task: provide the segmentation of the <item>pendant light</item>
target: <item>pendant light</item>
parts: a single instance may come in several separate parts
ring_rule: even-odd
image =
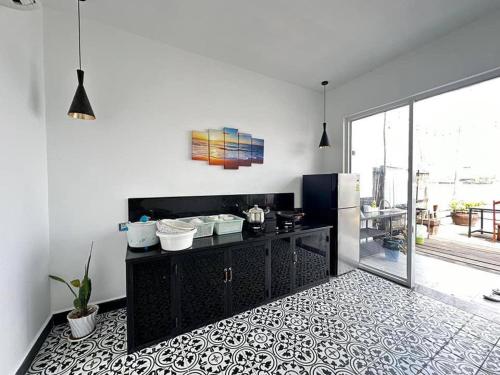
[[[324,114],[323,131],[319,146],[320,149],[326,147],[330,147],[330,145],[328,137],[326,131],[326,86],[328,83],[328,81],[323,81],[321,84],[323,85],[324,91]]]
[[[67,115],[74,119],[95,120],[95,116],[88,98],[83,84],[84,80],[84,72],[81,68],[81,41],[80,18],[80,1],[86,1],[84,0],[77,0],[78,8],[78,40],[79,62],[79,69],[77,71],[78,85],[72,102],[70,108]]]

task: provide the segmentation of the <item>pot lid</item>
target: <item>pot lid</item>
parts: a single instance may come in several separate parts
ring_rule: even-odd
[[[264,212],[262,208],[259,208],[257,204],[255,205],[253,205],[255,206],[247,211],[250,213],[262,213]]]

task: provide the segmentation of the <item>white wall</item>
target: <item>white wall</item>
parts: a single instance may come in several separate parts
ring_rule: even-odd
[[[500,67],[500,12],[496,12],[475,22],[465,26],[410,53],[404,55],[342,86],[327,92],[327,115],[330,138],[334,146],[322,153],[322,171],[342,171],[342,135],[343,119],[347,116],[382,105],[446,84],[478,74],[495,68]]]
[[[0,177],[0,236],[2,243],[0,254],[0,295],[4,305],[0,310],[0,374],[8,374],[17,370],[29,348],[50,315],[50,293],[47,275],[49,261],[48,230],[47,161],[42,55],[42,11],[22,12],[0,6]]]
[[[86,89],[97,117],[95,122],[76,121],[68,118],[66,113],[76,87],[77,48],[74,18],[54,11],[45,10],[45,64],[46,74],[51,254],[51,271],[66,277],[78,276],[82,272],[90,241],[95,240],[95,255],[91,269],[93,281],[93,299],[99,301],[125,295],[125,264],[126,236],[117,232],[117,223],[127,219],[127,198],[132,197],[277,192],[296,192],[296,204],[300,204],[301,174],[315,172],[319,164],[318,144],[321,133],[321,94],[193,54],[100,24],[83,20],[83,63],[86,74]],[[190,130],[218,128],[233,126],[265,139],[265,164],[234,171],[190,160]],[[63,285],[52,285],[52,309],[58,310],[70,307],[71,301]]]

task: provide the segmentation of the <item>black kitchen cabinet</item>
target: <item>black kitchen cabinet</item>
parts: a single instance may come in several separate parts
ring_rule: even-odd
[[[213,251],[205,252],[199,252],[181,255],[176,259],[178,266],[180,320],[179,324],[182,331],[190,330],[201,326],[205,323],[222,319],[227,315],[226,296],[226,287],[224,270],[226,262],[225,253],[225,249],[214,249]]]
[[[180,330],[185,331],[197,328],[207,323],[216,321],[233,314],[247,310],[264,302],[267,298],[266,289],[266,242],[255,244],[251,243],[244,246],[225,248],[176,256],[174,261],[178,266],[179,300],[178,311]]]
[[[141,347],[148,343],[155,342],[170,335],[175,327],[175,322],[174,313],[171,308],[173,304],[173,293],[174,289],[172,288],[173,278],[172,266],[170,256],[154,262],[139,262],[135,264],[133,268],[128,269],[127,302],[128,332],[127,336],[128,340],[128,347]]]
[[[252,308],[263,303],[268,297],[267,293],[266,256],[267,247],[265,242],[250,244],[244,246],[232,248],[229,252],[229,280],[228,284],[229,288],[230,313],[235,314]]]
[[[329,254],[328,250],[329,246],[329,233],[322,231],[296,236],[295,239],[294,253],[295,271],[295,287],[299,289],[309,285],[314,284],[324,279],[328,276]]]
[[[277,298],[289,294],[293,288],[292,282],[293,260],[292,237],[288,237],[286,238],[280,238],[271,241],[271,298]]]
[[[329,233],[326,231],[317,231],[306,234],[297,235],[287,238],[282,238],[271,241],[271,298],[277,298],[305,288],[327,279],[329,274]]]
[[[329,239],[330,227],[303,227],[292,232],[233,236],[215,236],[210,242],[205,239],[194,240],[192,248],[176,252],[165,252],[155,249],[147,253],[135,253],[128,249],[126,262],[127,270],[127,317],[128,349],[129,353],[177,335],[250,309],[305,288],[328,281],[329,249]]]

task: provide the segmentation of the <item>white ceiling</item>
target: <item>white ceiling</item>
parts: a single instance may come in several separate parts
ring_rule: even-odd
[[[161,41],[177,47],[299,85],[320,90],[322,80],[329,79],[331,88],[363,74],[401,54],[428,42],[476,19],[494,10],[500,9],[500,0],[89,0],[82,4],[82,16],[146,37]],[[42,0],[44,5],[52,8],[76,13],[76,0]]]

